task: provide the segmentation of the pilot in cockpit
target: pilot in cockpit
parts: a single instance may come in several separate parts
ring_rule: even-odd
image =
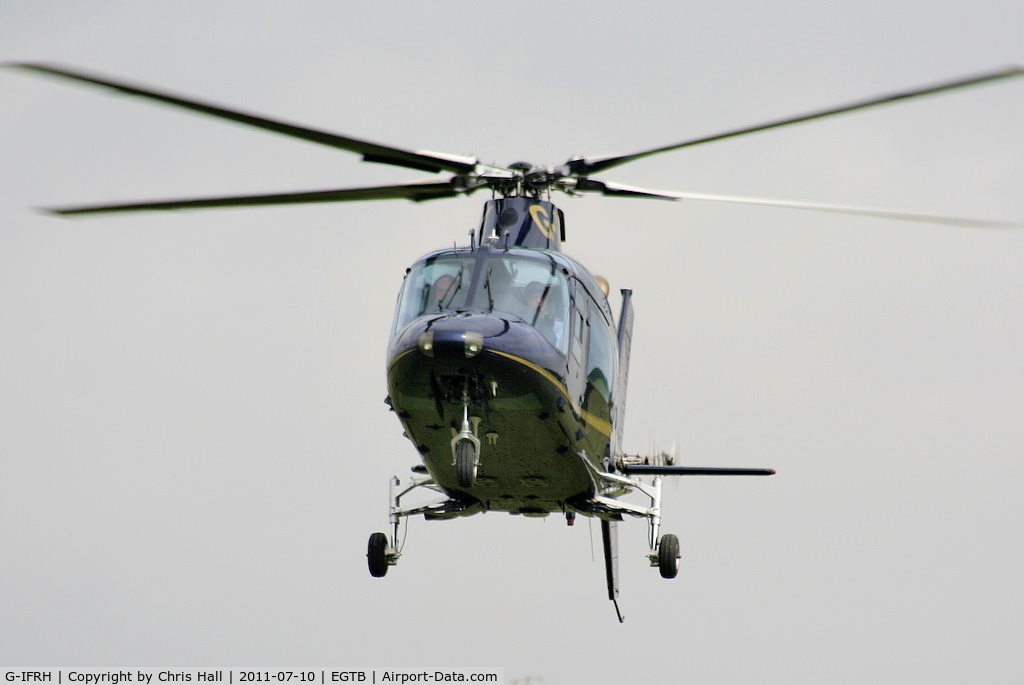
[[[443,274],[434,281],[429,290],[428,297],[425,307],[425,312],[439,312],[445,309],[457,290],[457,279],[453,276],[449,274]]]

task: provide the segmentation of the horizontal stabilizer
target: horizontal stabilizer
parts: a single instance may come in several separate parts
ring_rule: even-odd
[[[691,476],[770,476],[776,473],[774,469],[733,468],[717,467],[692,467],[634,464],[622,465],[622,472],[627,475],[668,475]]]

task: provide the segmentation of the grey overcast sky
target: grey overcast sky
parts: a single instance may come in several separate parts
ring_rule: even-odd
[[[683,464],[775,467],[774,479],[676,480],[665,487],[664,530],[680,536],[684,554],[679,578],[667,582],[646,566],[644,522],[621,525],[623,626],[605,597],[597,526],[491,515],[440,523],[412,520],[402,562],[382,580],[370,579],[364,562],[367,535],[386,528],[388,479],[418,462],[385,404],[384,354],[395,296],[405,267],[427,250],[467,240],[483,198],[59,220],[31,208],[80,202],[339,187],[415,180],[421,173],[361,163],[352,155],[107,93],[2,70],[0,85],[0,664],[44,666],[495,666],[548,685],[647,681],[716,683],[1021,682],[1024,627],[1024,420],[1024,231],[988,231],[758,207],[567,197],[568,251],[619,287],[634,288],[637,316],[625,442],[632,453],[676,444]],[[810,2],[535,2],[74,2],[0,0],[0,60],[52,60],[300,123],[404,147],[477,155],[486,161],[558,164],[573,154],[620,154],[1024,61],[1024,4],[1002,0]],[[1024,78],[659,156],[603,174],[609,180],[653,188],[859,205],[1024,222]]]

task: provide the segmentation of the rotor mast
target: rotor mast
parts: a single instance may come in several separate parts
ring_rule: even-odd
[[[522,247],[560,251],[561,243],[565,238],[564,213],[550,201],[518,196],[510,196],[488,200],[485,204],[478,234],[478,244],[490,243],[499,247]]]

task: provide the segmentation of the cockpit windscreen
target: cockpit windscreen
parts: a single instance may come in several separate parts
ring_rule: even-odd
[[[569,317],[569,291],[566,277],[552,260],[503,253],[499,255],[442,255],[418,264],[411,269],[405,280],[396,317],[395,330],[400,329],[418,317],[440,312],[463,312],[490,313],[525,323],[536,329],[552,345],[565,354],[567,347],[566,325]]]

